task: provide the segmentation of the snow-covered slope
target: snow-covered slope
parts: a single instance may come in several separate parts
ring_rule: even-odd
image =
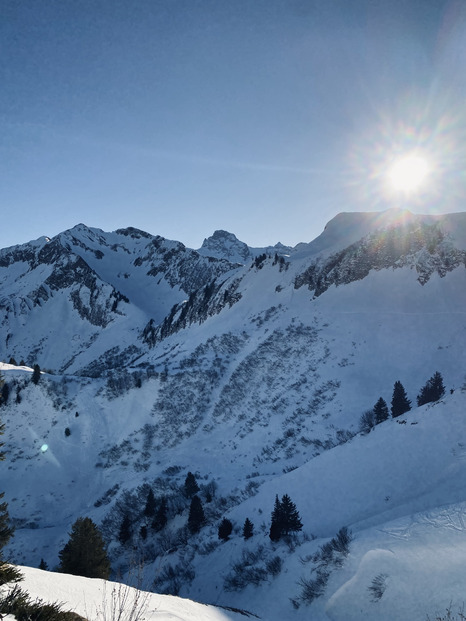
[[[246,614],[204,605],[185,599],[142,591],[116,583],[99,580],[61,574],[59,579],[51,573],[28,567],[19,567],[23,577],[21,587],[30,594],[31,599],[39,599],[45,603],[58,603],[63,610],[76,612],[90,621],[103,621],[107,619],[114,619],[138,621],[244,621]],[[10,621],[8,615],[4,621]],[[120,608],[123,603],[127,608]]]
[[[457,545],[457,565],[465,559],[459,540],[451,540],[450,520],[461,534],[466,472],[461,435],[465,400],[466,290],[466,213],[432,217],[391,210],[382,214],[341,214],[329,223],[321,236],[286,253],[266,251],[238,266],[238,239],[218,235],[217,255],[209,257],[131,228],[109,234],[80,225],[49,242],[45,239],[0,253],[4,317],[1,333],[5,362],[12,356],[51,370],[34,386],[30,369],[3,364],[2,373],[11,393],[0,413],[6,428],[8,478],[2,483],[17,530],[9,548],[15,561],[37,566],[42,557],[53,568],[75,518],[86,514],[103,527],[115,572],[135,553],[144,557],[152,589],[250,610],[266,619],[422,619],[459,598],[457,589],[436,591],[434,583],[447,584],[424,559],[434,559],[443,546]],[[448,392],[443,401],[381,424],[367,436],[359,436],[359,417],[381,397],[390,404],[394,382],[401,380],[414,406],[420,388],[436,370],[442,373]],[[275,496],[289,493],[298,506],[305,529],[295,542],[272,544],[267,534]],[[352,529],[355,538],[341,567],[321,568],[315,554],[343,525]],[[207,521],[200,533],[191,537],[185,527],[190,503],[182,492],[187,471],[196,472]],[[162,533],[145,530],[144,502],[149,489],[169,503],[169,523]],[[306,606],[302,584],[328,572],[322,594]],[[235,523],[234,536],[226,543],[218,541],[217,526],[224,515]],[[132,539],[122,546],[117,539],[123,515],[131,517]],[[105,308],[105,325],[93,325],[82,309]],[[40,304],[28,304],[33,290],[46,281],[51,290]],[[240,567],[251,583],[231,591],[232,576]],[[57,271],[78,275],[66,287],[52,286]],[[255,536],[245,543],[240,533],[246,516],[254,522]],[[391,535],[413,524],[414,537]],[[19,291],[26,306],[11,311]],[[151,299],[157,297],[158,318],[151,311]],[[403,597],[409,614],[401,616]],[[116,309],[108,302],[120,296]]]

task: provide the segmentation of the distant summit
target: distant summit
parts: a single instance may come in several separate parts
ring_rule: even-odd
[[[200,255],[221,259],[225,259],[233,263],[239,263],[243,264],[252,260],[257,256],[264,253],[269,254],[273,254],[277,253],[281,255],[290,253],[292,249],[278,242],[275,246],[269,246],[261,248],[257,248],[249,247],[246,243],[241,241],[233,234],[224,230],[216,230],[211,237],[204,239],[202,246],[198,251]]]
[[[239,240],[234,234],[224,230],[216,230],[211,237],[204,239],[202,246],[198,251],[201,255],[219,258],[225,258],[232,262],[243,263],[247,261],[251,258],[251,252],[247,244]]]

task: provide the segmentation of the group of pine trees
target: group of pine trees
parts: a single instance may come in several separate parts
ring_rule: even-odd
[[[287,536],[294,532],[301,531],[303,526],[296,506],[291,500],[289,496],[285,493],[280,501],[277,494],[271,518],[271,524],[269,536],[272,541],[277,541],[284,536]]]
[[[300,516],[295,504],[291,500],[288,494],[284,494],[281,500],[276,496],[273,510],[271,516],[271,524],[269,534],[270,539],[274,542],[278,541],[283,537],[291,535],[292,533],[301,531],[303,526]],[[224,540],[228,540],[233,530],[233,523],[227,518],[223,518],[218,527],[218,538]],[[254,533],[254,527],[249,518],[246,518],[242,530],[242,537],[246,540],[252,537]]]
[[[59,553],[60,562],[59,571],[82,576],[108,579],[110,572],[110,564],[102,534],[94,522],[88,516],[76,520],[71,529],[69,540]],[[365,413],[361,419],[361,429],[367,431],[391,417],[396,418],[411,410],[411,403],[401,382],[397,380],[394,385],[390,410],[383,398],[379,398],[372,410]],[[287,493],[280,500],[277,494],[271,517],[269,536],[272,541],[276,542],[292,533],[301,531],[303,526],[298,510]],[[193,474],[189,471],[184,482],[183,493],[190,503],[187,527],[191,534],[198,533],[207,520],[199,494],[200,488]],[[148,493],[143,513],[153,529],[157,532],[163,529],[168,522],[167,505],[165,497],[157,504],[152,488]],[[13,534],[10,526],[7,506],[6,502],[0,502],[0,586],[11,579],[11,569],[2,558],[1,551]],[[440,372],[436,372],[422,388],[417,398],[418,406],[439,400],[446,392]],[[130,540],[132,524],[129,515],[124,515],[120,526],[118,540],[123,544]],[[218,527],[218,537],[223,540],[228,540],[233,530],[233,524],[229,519],[223,518]],[[247,517],[243,526],[242,535],[244,539],[248,539],[254,535],[254,524]],[[0,394],[4,403],[8,398],[8,393],[4,388],[6,384],[0,376]],[[40,377],[40,368],[35,364],[32,382],[37,383]],[[147,535],[147,526],[143,526],[140,533],[144,539]],[[0,461],[4,459],[4,454],[0,450]],[[0,436],[3,432],[3,425],[0,424]],[[0,492],[0,501],[4,494]]]
[[[372,409],[364,412],[360,419],[360,430],[366,434],[375,426],[387,420],[391,417],[396,418],[411,410],[411,401],[409,400],[405,389],[400,381],[396,381],[393,390],[390,411],[385,400],[381,396]],[[437,371],[421,389],[417,397],[417,403],[418,407],[433,402],[437,401],[444,396],[445,392],[442,375]]]
[[[224,540],[228,540],[233,530],[233,523],[227,518],[223,518],[219,525],[218,530],[218,538]],[[243,539],[247,540],[251,538],[254,534],[254,526],[250,519],[246,517],[242,530],[242,535]]]

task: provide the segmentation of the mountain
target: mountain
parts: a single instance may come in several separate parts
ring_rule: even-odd
[[[225,260],[203,257],[183,245],[130,228],[109,233],[79,225],[51,239],[44,237],[34,242],[0,251],[0,262],[2,329],[1,349],[6,360],[11,354],[32,364],[39,360],[44,367],[65,372],[91,374],[96,360],[102,357],[101,367],[113,366],[115,357],[123,357],[126,363],[142,351],[136,336],[150,320],[160,322],[176,302],[180,302],[199,288],[236,267]],[[56,319],[51,330],[50,318]]]
[[[218,230],[210,237],[205,239],[198,253],[204,256],[227,259],[232,262],[237,263],[243,263],[250,262],[258,256],[262,254],[274,254],[285,255],[291,252],[292,248],[279,243],[273,246],[269,246],[261,248],[252,248],[240,240],[233,234],[223,230]]]
[[[80,225],[50,240],[46,238],[0,251],[2,374],[11,391],[0,412],[6,431],[8,478],[2,483],[17,531],[8,549],[14,561],[36,567],[42,557],[54,568],[74,519],[87,514],[103,528],[115,572],[126,573],[130,557],[145,557],[145,575],[154,590],[252,611],[264,619],[404,619],[424,621],[463,596],[447,582],[466,564],[466,551],[461,541],[466,463],[460,434],[465,403],[464,370],[466,287],[466,213],[419,217],[406,211],[392,210],[383,213],[338,214],[316,240],[282,251],[274,245],[257,254],[251,249],[239,262],[242,245],[232,234],[218,232],[198,251],[131,228],[108,233]],[[401,381],[414,408],[407,415],[381,423],[367,435],[360,433],[360,417],[382,397],[390,406],[394,382]],[[304,531],[287,541],[271,542],[268,536],[275,496],[289,494],[300,512]],[[183,488],[188,471],[196,474],[207,523],[194,535],[186,527],[190,501]],[[442,374],[447,390],[440,402],[415,408],[417,393],[436,370]],[[160,532],[152,529],[144,509],[149,488],[168,505],[168,526]],[[354,533],[347,555],[331,543],[344,526]],[[235,524],[229,541],[218,540],[217,527],[224,516]],[[119,542],[119,528],[126,515],[133,526],[129,542]],[[254,536],[246,542],[240,535],[246,516],[254,523]],[[435,564],[443,553],[454,548],[454,565]],[[36,385],[30,381],[34,363],[47,370]],[[25,365],[7,364],[11,357]]]

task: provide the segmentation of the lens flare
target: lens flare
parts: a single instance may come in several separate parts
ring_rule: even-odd
[[[42,453],[43,453],[47,452],[48,448],[48,445],[44,443],[41,447],[41,449],[40,449]]]
[[[403,193],[407,195],[414,193],[423,188],[428,178],[432,171],[432,167],[426,156],[413,152],[402,156],[396,159],[389,168],[387,175],[387,180],[393,191]]]
[[[347,195],[353,204],[365,209],[386,209],[392,207],[421,209],[425,212],[451,209],[456,211],[459,199],[463,200],[466,190],[466,116],[453,105],[437,105],[431,100],[427,105],[421,96],[411,93],[410,97],[401,101],[388,113],[378,112],[377,117],[370,124],[366,121],[350,139],[346,187]]]

